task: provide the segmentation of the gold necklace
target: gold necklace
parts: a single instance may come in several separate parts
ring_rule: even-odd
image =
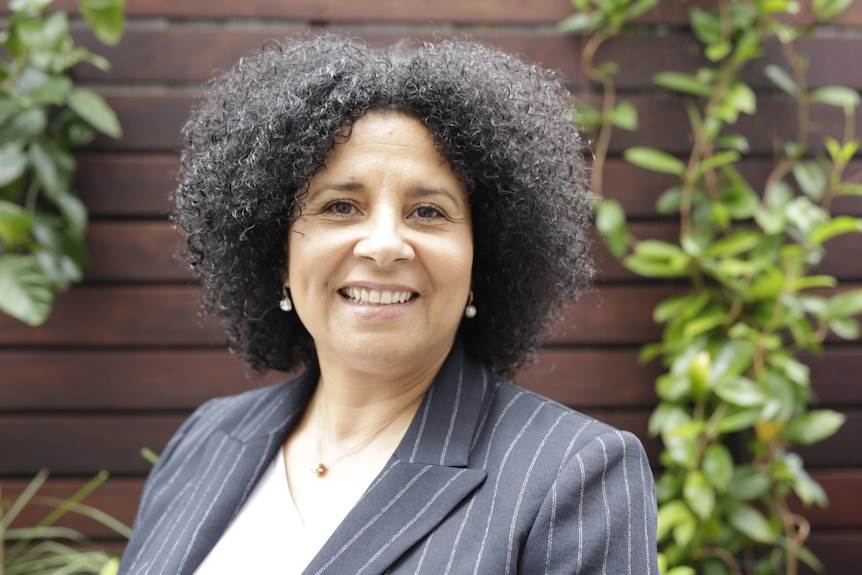
[[[336,464],[345,458],[366,446],[395,421],[411,407],[424,397],[423,394],[406,405],[393,416],[367,436],[347,450],[333,459],[326,463],[320,460],[321,432],[322,408],[319,408],[321,412],[318,422],[318,429],[317,446],[318,460],[316,464],[311,467],[311,471],[318,477],[322,477]]]

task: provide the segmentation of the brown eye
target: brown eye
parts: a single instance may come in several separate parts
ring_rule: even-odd
[[[325,211],[339,215],[345,216],[351,214],[354,210],[354,206],[350,202],[344,201],[335,201],[326,206]]]
[[[417,217],[421,219],[433,219],[437,218],[444,217],[443,212],[439,209],[433,206],[418,206],[414,212]]]

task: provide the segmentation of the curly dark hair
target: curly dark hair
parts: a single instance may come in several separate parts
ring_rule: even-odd
[[[203,280],[203,310],[225,320],[231,346],[254,371],[291,370],[316,358],[312,339],[295,314],[278,313],[286,256],[284,246],[292,220],[300,214],[309,179],[323,166],[330,151],[357,119],[371,109],[395,110],[418,118],[430,131],[440,152],[466,184],[472,214],[474,241],[473,294],[480,313],[476,318],[463,321],[459,331],[468,351],[496,373],[510,375],[531,358],[562,307],[574,301],[591,279],[593,271],[586,238],[590,215],[583,142],[569,118],[570,96],[555,74],[492,48],[471,41],[447,41],[373,49],[357,40],[331,35],[297,37],[281,43],[274,42],[206,85],[203,99],[183,129],[184,145],[174,219],[187,236],[188,262]]]

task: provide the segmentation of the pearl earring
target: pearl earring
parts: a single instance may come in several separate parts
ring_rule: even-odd
[[[289,312],[293,310],[293,305],[291,301],[286,294],[279,302],[279,308],[285,312]]]
[[[477,314],[477,308],[473,304],[473,295],[471,290],[468,301],[468,305],[465,308],[464,314],[466,318],[474,318]]]

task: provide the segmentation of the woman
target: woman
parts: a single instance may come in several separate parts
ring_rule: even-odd
[[[655,506],[649,464],[637,439],[503,380],[530,359],[559,307],[572,302],[592,275],[584,237],[589,217],[581,141],[567,117],[567,94],[552,74],[485,47],[461,41],[377,51],[344,37],[324,36],[269,46],[214,82],[186,127],[176,220],[187,234],[191,265],[203,278],[205,311],[225,319],[232,346],[254,370],[306,368],[297,380],[204,404],[176,433],[149,477],[121,573],[609,573],[656,573]]]

